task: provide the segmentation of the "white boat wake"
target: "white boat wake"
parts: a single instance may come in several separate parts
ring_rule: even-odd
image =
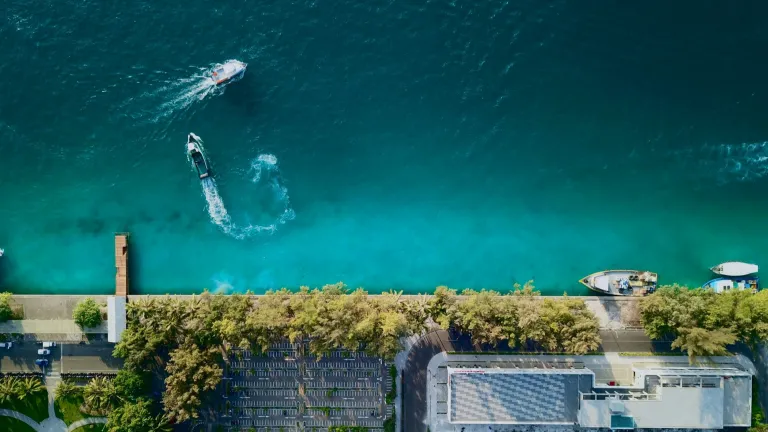
[[[768,174],[768,141],[756,142],[730,144],[706,145],[697,149],[688,149],[674,152],[674,156],[688,169],[694,168],[703,175],[715,177],[720,184],[724,184],[732,182],[749,182],[763,177]]]
[[[204,68],[200,68],[190,76],[183,78],[173,78],[165,80],[165,84],[147,91],[135,97],[130,98],[121,105],[119,113],[127,113],[133,120],[148,123],[156,123],[185,113],[192,108],[194,104],[211,95],[221,94],[225,88],[216,86],[210,76],[210,72],[213,65]],[[155,107],[151,110],[138,111],[133,107],[137,106],[144,107]]]
[[[236,224],[227,210],[219,192],[218,187],[214,179],[210,177],[201,181],[202,190],[207,204],[207,210],[211,221],[221,229],[225,234],[240,240],[262,234],[272,234],[277,231],[278,227],[295,218],[295,213],[291,206],[287,188],[283,183],[277,163],[277,158],[270,154],[262,154],[252,161],[249,171],[251,175],[250,182],[255,185],[267,188],[271,195],[271,199],[278,208],[279,215],[271,219],[270,223],[262,225],[253,223],[241,224]]]

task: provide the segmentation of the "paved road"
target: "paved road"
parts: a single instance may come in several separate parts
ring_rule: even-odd
[[[452,334],[441,330],[430,333],[419,340],[410,350],[403,373],[403,399],[401,424],[404,432],[426,432],[427,426],[425,422],[427,411],[426,386],[427,366],[431,358],[438,353],[444,351],[474,351],[468,336]],[[670,342],[666,341],[658,342],[653,342],[640,330],[619,330],[615,331],[600,331],[602,349],[606,352],[631,352],[670,351]],[[501,346],[498,350],[505,350]]]
[[[51,355],[47,356],[38,356],[37,350],[42,348],[42,344],[31,342],[14,342],[12,348],[8,349],[0,348],[0,372],[38,372],[42,369],[34,363],[37,358],[47,358],[51,363],[47,369],[48,370],[58,371],[60,354],[58,347],[50,348]]]
[[[123,364],[122,359],[112,358],[113,344],[98,342],[100,343],[78,345],[80,344],[74,344],[62,345],[62,354],[61,358],[62,364],[62,373],[106,372],[116,372]]]
[[[403,373],[403,392],[402,408],[403,416],[401,420],[403,431],[408,432],[417,431],[421,432],[426,431],[427,425],[423,423],[427,416],[427,400],[426,396],[427,376],[427,366],[432,357],[442,351],[457,351],[450,340],[448,332],[440,330],[429,334],[421,338],[411,349]]]

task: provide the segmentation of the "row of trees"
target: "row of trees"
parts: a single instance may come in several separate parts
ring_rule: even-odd
[[[598,348],[597,321],[581,301],[567,298],[560,300],[538,298],[531,284],[517,288],[513,294],[503,295],[494,291],[464,291],[461,296],[446,287],[439,287],[434,296],[405,297],[398,293],[370,296],[362,288],[349,292],[342,283],[311,290],[305,287],[294,293],[285,289],[269,292],[257,299],[250,294],[227,296],[204,294],[185,300],[177,298],[148,298],[128,303],[128,326],[115,350],[115,355],[124,358],[127,367],[133,370],[154,370],[163,373],[166,388],[162,396],[165,412],[173,422],[182,422],[196,417],[207,392],[217,387],[223,375],[223,363],[229,349],[235,347],[265,351],[273,344],[287,339],[292,342],[309,341],[309,352],[319,357],[337,349],[360,350],[391,360],[402,349],[400,338],[422,332],[431,320],[446,328],[452,326],[471,335],[474,343],[495,345],[500,342],[561,352],[584,353]]]
[[[762,340],[768,339],[768,291],[761,291],[755,294],[748,291],[734,290],[716,294],[712,290],[694,289],[673,285],[659,288],[655,293],[643,299],[640,306],[641,321],[647,335],[655,340],[670,336],[674,338],[672,347],[686,351],[692,360],[699,356],[726,354],[726,345],[741,342],[753,346]]]
[[[56,389],[56,399],[67,399],[71,401],[81,402],[80,411],[93,416],[107,416],[108,420],[106,428],[109,432],[168,432],[172,429],[166,417],[160,414],[155,414],[151,401],[147,396],[148,390],[147,375],[127,370],[121,370],[114,379],[103,377],[92,378],[84,387],[78,386],[74,382],[67,380],[62,381]]]
[[[495,346],[504,341],[511,347],[519,346],[525,349],[582,354],[597,350],[600,344],[599,333],[599,322],[582,300],[565,297],[557,299],[549,298],[541,299],[529,281],[524,286],[516,285],[513,292],[505,294],[490,290],[464,290],[460,299],[455,291],[444,287],[438,287],[430,304],[430,314],[439,325],[444,328],[452,327],[471,335],[472,342],[477,345],[486,344]]]
[[[18,400],[23,401],[28,397],[45,390],[45,388],[40,378],[36,377],[27,377],[22,379],[12,376],[5,376],[0,379],[0,404],[8,402],[12,400]]]

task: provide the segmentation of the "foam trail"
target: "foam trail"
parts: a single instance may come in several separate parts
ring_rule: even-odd
[[[186,112],[196,103],[210,95],[220,94],[223,90],[218,88],[210,78],[208,74],[212,66],[205,68],[200,68],[189,77],[167,80],[166,84],[158,88],[151,89],[136,97],[126,100],[120,107],[120,115],[128,115],[134,120],[155,123],[170,117],[175,117]],[[141,112],[137,112],[132,106],[154,106],[154,109]]]
[[[693,167],[703,175],[716,177],[719,183],[724,184],[732,182],[744,182],[753,181],[763,177],[768,173],[768,141],[758,142],[730,144],[706,145],[699,149],[691,149],[675,152],[674,156],[681,160],[682,164],[689,168]]]
[[[291,206],[287,188],[283,184],[277,164],[277,158],[270,154],[262,154],[251,162],[251,169],[254,173],[251,179],[252,183],[256,185],[268,182],[269,187],[273,190],[275,202],[279,204],[282,211],[269,225],[248,224],[240,226],[234,223],[226,208],[223,200],[220,195],[216,182],[213,178],[206,178],[201,181],[201,186],[207,205],[207,211],[212,222],[220,228],[225,234],[240,240],[262,234],[272,234],[277,230],[278,226],[284,224],[288,221],[295,219],[295,213]],[[190,159],[190,162],[194,169],[194,164]]]

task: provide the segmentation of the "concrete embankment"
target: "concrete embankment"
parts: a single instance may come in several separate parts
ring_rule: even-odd
[[[12,303],[22,308],[24,320],[71,320],[73,310],[78,302],[89,297],[101,304],[106,304],[108,296],[98,295],[93,296],[83,295],[13,295]],[[571,298],[583,300],[587,306],[596,316],[600,322],[600,327],[604,329],[611,329],[634,328],[640,326],[638,302],[639,298],[604,297],[598,296],[580,296]],[[163,298],[168,295],[128,295],[129,302],[144,298]],[[170,295],[181,300],[191,299],[195,295]],[[403,298],[415,299],[424,296],[412,295],[403,295]],[[540,298],[560,299],[560,296],[541,296]],[[262,295],[254,295],[255,299]]]

